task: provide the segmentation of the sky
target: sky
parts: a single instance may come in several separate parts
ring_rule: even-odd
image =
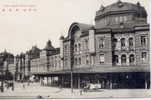
[[[13,53],[14,55],[19,54],[22,52],[26,52],[28,50],[32,48],[32,46],[37,45],[38,48],[42,49],[45,47],[46,43],[49,39],[52,41],[52,45],[55,47],[59,47],[59,38],[61,35],[65,36],[69,33],[67,33],[70,26],[73,22],[77,22],[89,24],[94,24],[94,19],[96,11],[100,8],[101,4],[102,5],[106,6],[118,1],[119,0],[0,0],[0,52],[2,52],[6,49],[9,52]],[[138,1],[142,4],[141,5],[145,7],[148,13],[149,13],[149,0],[147,0],[121,0],[126,2],[137,3],[137,1]],[[15,10],[18,9],[18,11]],[[5,11],[2,10],[4,9]]]

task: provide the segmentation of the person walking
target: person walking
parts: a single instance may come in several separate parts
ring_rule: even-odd
[[[25,89],[25,85],[24,82],[22,83],[23,89]]]
[[[14,82],[11,83],[12,91],[14,91]]]

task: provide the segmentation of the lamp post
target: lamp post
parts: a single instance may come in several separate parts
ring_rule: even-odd
[[[71,71],[70,75],[71,79],[71,84],[70,82],[71,86],[71,93],[73,93],[73,72],[74,58],[74,54],[73,56],[74,50],[74,40],[71,36],[70,50],[71,64]]]
[[[73,72],[71,70],[71,93],[73,93]]]
[[[71,93],[73,93],[73,55],[71,55],[71,73],[70,71],[71,83],[70,82],[71,85]]]

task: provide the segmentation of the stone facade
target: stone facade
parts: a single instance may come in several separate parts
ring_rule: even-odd
[[[150,71],[149,62],[149,45],[150,40],[149,35],[149,25],[147,22],[147,14],[145,8],[141,6],[139,2],[136,4],[132,4],[127,2],[123,2],[119,0],[119,1],[110,5],[106,7],[102,6],[96,13],[95,21],[95,25],[89,25],[75,22],[71,24],[68,33],[67,37],[60,36],[60,48],[54,48],[52,45],[50,39],[47,43],[44,49],[41,50],[36,47],[33,47],[32,50],[27,53],[25,57],[21,56],[21,57],[18,63],[19,64],[18,71],[23,73],[26,77],[27,72],[29,77],[31,75],[36,75],[39,77],[51,77],[54,75],[59,80],[66,80],[65,84],[69,82],[69,75],[72,71],[74,74],[73,80],[75,83],[75,87],[77,84],[77,78],[81,78],[81,79],[86,81],[86,79],[91,82],[95,82],[97,75],[97,81],[102,84],[102,88],[146,88],[150,87],[150,80],[149,75]],[[131,81],[138,83],[133,86]],[[119,78],[123,79],[121,83]]]

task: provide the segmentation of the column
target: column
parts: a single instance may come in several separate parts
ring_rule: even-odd
[[[61,76],[61,87],[65,86],[64,85],[64,76]]]
[[[49,82],[48,80],[49,80],[48,76],[47,75],[47,87]]]
[[[146,78],[145,81],[145,89],[147,89],[147,84],[148,86]]]
[[[126,55],[126,65],[130,65],[129,62],[129,55]]]
[[[127,37],[126,36],[125,41],[126,50],[129,50],[129,37]]]
[[[120,37],[116,40],[118,40],[117,43],[116,48],[117,50],[121,50],[121,38]]]
[[[121,65],[121,55],[118,55],[118,59],[119,61],[118,65]]]
[[[40,85],[43,85],[43,80],[41,76],[40,79]]]
[[[52,85],[52,75],[50,79],[51,84],[49,85]]]
[[[80,89],[80,75],[78,75],[78,89]]]
[[[110,80],[110,89],[112,89],[112,80]]]

